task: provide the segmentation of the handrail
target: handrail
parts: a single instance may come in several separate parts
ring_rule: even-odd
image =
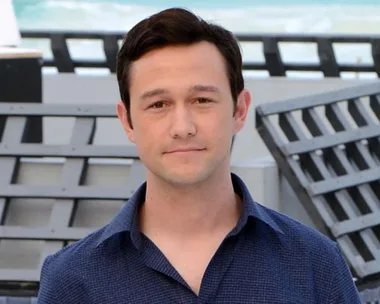
[[[312,72],[322,72],[325,77],[341,77],[341,72],[373,72],[380,76],[380,35],[347,35],[325,34],[251,34],[235,33],[239,42],[257,42],[262,43],[262,49],[264,57],[264,61],[243,61],[243,70],[260,71],[267,70],[270,76],[287,76],[287,71]],[[49,39],[50,41],[53,58],[44,58],[43,66],[48,67],[56,67],[58,72],[75,73],[75,68],[108,68],[112,74],[116,72],[116,56],[119,49],[119,42],[123,37],[126,32],[114,31],[73,31],[51,30],[47,31],[33,30],[22,30],[21,35],[23,39]],[[334,52],[334,44],[340,43],[370,44],[373,63],[361,63],[360,60],[355,63],[339,63]],[[319,62],[310,61],[301,63],[284,61],[281,54],[279,44],[283,42],[290,43],[308,44],[312,43],[316,44]],[[105,56],[105,60],[97,59],[74,59],[70,54],[67,41],[69,39],[92,40],[101,40],[103,43],[103,49]]]

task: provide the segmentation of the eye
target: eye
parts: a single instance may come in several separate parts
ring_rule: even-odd
[[[160,101],[156,102],[149,106],[149,108],[153,108],[157,109],[162,108],[164,107],[164,103],[163,101]]]
[[[197,98],[197,102],[201,104],[203,104],[210,103],[211,101],[210,99],[202,97],[198,97],[200,98]]]

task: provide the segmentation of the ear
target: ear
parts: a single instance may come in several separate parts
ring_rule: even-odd
[[[249,91],[245,89],[243,89],[238,96],[237,101],[234,117],[234,129],[233,131],[234,135],[242,129],[245,124],[249,109],[251,102],[251,95]]]
[[[134,132],[134,131],[128,120],[128,114],[124,104],[122,101],[119,101],[117,105],[117,114],[120,121],[128,137],[131,142],[135,143]]]

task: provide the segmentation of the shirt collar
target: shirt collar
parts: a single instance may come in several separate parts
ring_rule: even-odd
[[[146,181],[138,188],[132,196],[122,207],[118,213],[110,223],[105,228],[99,239],[97,246],[113,236],[124,232],[128,232],[135,235],[138,231],[138,212],[139,208],[145,199],[146,187]],[[274,230],[283,234],[283,232],[275,220],[273,219],[268,210],[253,200],[249,191],[244,182],[235,173],[230,173],[235,191],[242,199],[243,209],[242,215],[235,229],[237,233],[243,228],[249,219],[255,219],[267,225]]]
[[[283,230],[280,227],[271,214],[271,211],[267,208],[254,201],[251,195],[249,190],[243,180],[235,174],[231,172],[231,176],[235,193],[239,195],[242,201],[243,208],[241,217],[238,222],[235,229],[236,233],[237,233],[247,224],[248,220],[256,220],[266,225],[270,228],[274,230],[279,233],[284,234]]]

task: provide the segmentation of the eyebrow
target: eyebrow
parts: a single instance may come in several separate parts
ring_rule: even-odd
[[[220,93],[220,91],[216,86],[208,85],[195,85],[191,87],[190,87],[188,91],[189,93],[204,92]],[[168,94],[169,92],[167,89],[159,88],[151,90],[150,90],[143,93],[140,98],[142,100],[164,94]]]
[[[158,95],[167,94],[168,92],[168,90],[160,88],[155,89],[145,92],[140,96],[141,101],[142,100],[149,98],[154,97]]]
[[[216,86],[208,85],[194,85],[188,90],[190,93],[201,92],[205,92],[220,93],[220,91]]]

